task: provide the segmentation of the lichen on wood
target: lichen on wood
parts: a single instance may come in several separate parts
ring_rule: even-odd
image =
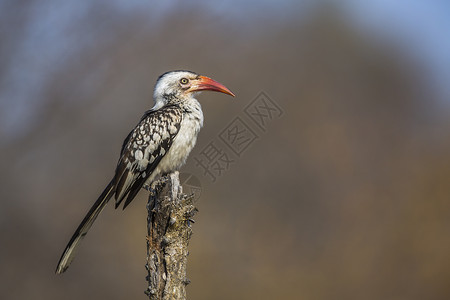
[[[155,182],[152,186],[147,206],[148,213],[147,260],[146,264],[148,287],[145,293],[148,295],[150,300],[182,299],[186,299],[186,286],[189,282],[186,270],[187,266],[188,246],[192,231],[191,224],[193,223],[192,218],[197,211],[193,204],[194,196],[183,194],[178,172],[175,172]]]

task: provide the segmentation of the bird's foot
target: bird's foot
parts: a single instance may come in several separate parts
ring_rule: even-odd
[[[149,192],[152,192],[153,190],[151,187],[151,185],[145,184],[141,187],[144,189]]]
[[[192,225],[193,224],[195,223],[195,220],[191,218],[190,218],[188,219],[187,220],[187,226],[190,228]]]
[[[157,189],[152,185],[145,184],[141,187],[144,189],[149,192],[149,193],[151,197],[155,197],[157,194]]]

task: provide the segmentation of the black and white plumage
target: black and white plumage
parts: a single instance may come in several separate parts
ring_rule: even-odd
[[[219,83],[207,77],[199,75],[189,71],[173,71],[162,74],[158,79],[154,91],[155,106],[146,112],[134,129],[130,132],[124,141],[114,176],[103,192],[91,208],[71,238],[63,253],[57,266],[56,273],[63,273],[69,266],[75,255],[75,250],[109,200],[114,196],[116,203],[116,208],[125,200],[123,208],[129,205],[144,185],[149,185],[159,177],[177,170],[183,165],[196,142],[198,133],[203,124],[203,115],[200,104],[194,97],[197,92],[204,90],[209,90],[221,92],[234,96],[232,92]]]

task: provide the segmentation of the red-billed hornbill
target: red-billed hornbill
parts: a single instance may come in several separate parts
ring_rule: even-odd
[[[124,141],[114,176],[103,192],[91,208],[71,238],[60,259],[56,270],[57,274],[64,272],[69,266],[74,257],[75,250],[111,197],[114,196],[116,209],[125,199],[123,209],[133,200],[142,187],[148,186],[161,176],[178,170],[185,162],[195,144],[199,131],[203,124],[203,115],[200,103],[194,98],[197,93],[204,90],[217,91],[233,96],[232,92],[223,85],[207,77],[188,71],[171,71],[159,76],[154,91],[154,98],[155,104],[153,108],[146,112],[137,125],[128,135]]]

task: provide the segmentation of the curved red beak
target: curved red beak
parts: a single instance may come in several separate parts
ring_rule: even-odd
[[[205,76],[199,76],[199,79],[195,80],[195,82],[191,87],[189,90],[193,92],[195,91],[199,91],[206,90],[215,91],[223,93],[230,95],[234,97],[235,96],[230,90],[220,83],[212,79]]]

